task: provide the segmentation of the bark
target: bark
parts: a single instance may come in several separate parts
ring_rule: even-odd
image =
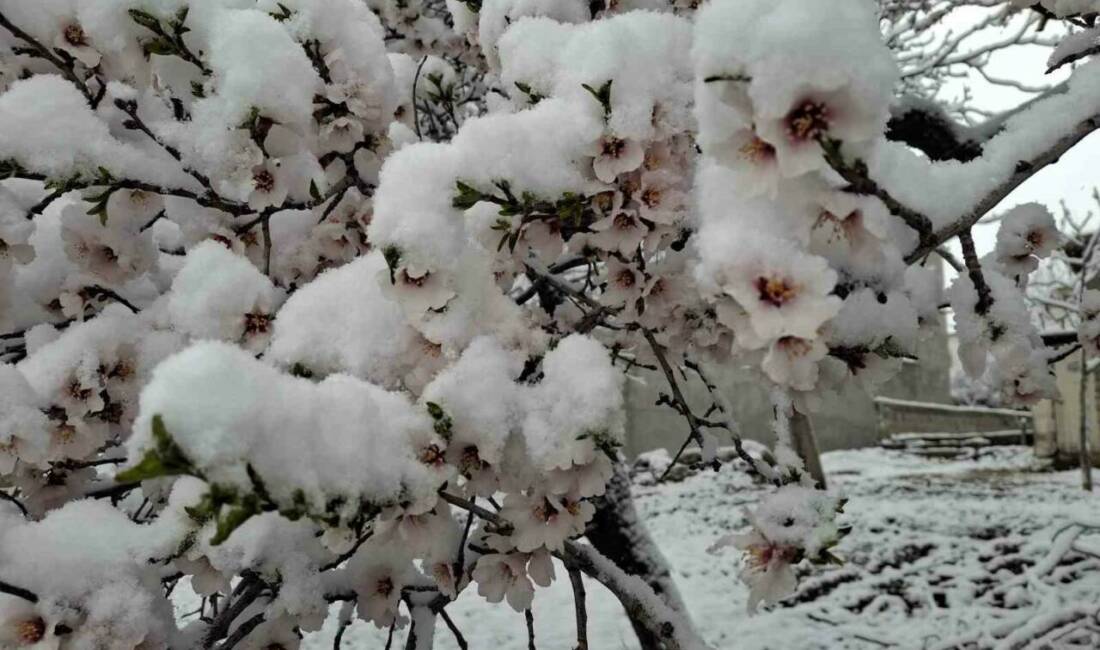
[[[616,465],[605,495],[596,501],[596,513],[586,532],[586,537],[595,549],[627,574],[642,579],[663,602],[688,621],[688,614],[671,574],[669,565],[638,516],[630,490],[630,478],[626,464],[621,462]],[[624,602],[630,620],[642,648],[666,648],[666,640],[659,629],[655,630],[652,621],[639,618],[647,613],[637,608],[633,610]]]
[[[803,461],[805,469],[816,482],[821,489],[827,489],[827,484],[821,461],[820,453],[811,422],[808,416],[794,409],[790,423],[791,435],[795,451]]]

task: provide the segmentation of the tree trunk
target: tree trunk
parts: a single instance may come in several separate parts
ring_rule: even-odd
[[[1088,417],[1089,405],[1087,397],[1089,381],[1087,348],[1082,347],[1081,352],[1080,384],[1079,389],[1079,409],[1080,413],[1079,430],[1079,461],[1082,474],[1082,486],[1085,491],[1091,492],[1093,486],[1091,470],[1092,466],[1089,448],[1089,434]]]
[[[820,489],[827,489],[827,484],[816,439],[811,422],[808,416],[793,408],[790,423],[791,434],[794,450],[803,461],[805,469],[817,483]]]
[[[688,621],[688,615],[665,558],[638,517],[630,490],[630,479],[626,463],[620,462],[615,465],[614,472],[604,496],[595,501],[596,511],[585,535],[593,547],[626,573],[641,579],[672,609]],[[642,648],[666,648],[666,640],[659,637],[653,630],[653,620],[641,620],[638,610],[627,607],[627,613]]]

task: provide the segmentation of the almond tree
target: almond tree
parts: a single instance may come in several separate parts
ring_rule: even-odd
[[[940,130],[902,129],[891,115],[903,77],[873,4],[864,0],[720,0],[707,4],[468,1],[371,4],[350,0],[0,0],[4,92],[0,96],[0,318],[6,361],[0,372],[0,640],[14,647],[294,648],[329,617],[406,630],[406,648],[430,648],[438,617],[459,637],[446,608],[465,588],[527,614],[535,591],[567,573],[577,599],[578,647],[587,647],[583,572],[621,600],[644,648],[706,648],[633,508],[621,456],[624,376],[664,382],[660,402],[682,415],[688,446],[716,465],[719,444],[733,444],[743,467],[772,489],[750,514],[751,530],[714,540],[740,549],[752,607],[780,599],[795,587],[795,564],[834,562],[844,502],[820,488],[806,423],[818,403],[874,388],[898,371],[939,308],[939,278],[924,261],[954,238],[963,244],[963,272],[950,291],[966,370],[987,375],[1007,399],[1027,404],[1054,391],[1046,353],[1023,297],[1028,275],[1059,236],[1043,207],[1019,206],[1004,220],[996,254],[979,260],[969,231],[1019,185],[1100,127],[1100,85],[1094,63],[1081,63],[1067,82],[961,146],[947,110],[933,112]],[[704,362],[747,366],[770,386],[777,446],[765,458],[749,454],[723,394],[706,379]],[[1093,22],[1093,2],[1046,2],[1024,10],[1075,29]],[[199,616],[176,621],[170,604],[182,583],[204,598]],[[683,396],[689,376],[711,388],[712,407],[698,413]],[[1058,62],[1086,60],[1091,49],[1070,46]]]

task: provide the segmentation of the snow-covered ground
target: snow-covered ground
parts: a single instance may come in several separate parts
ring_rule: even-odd
[[[1071,520],[1100,521],[1100,500],[1081,491],[1076,472],[1035,472],[1029,449],[1003,446],[977,460],[950,462],[925,460],[898,452],[875,449],[826,453],[824,460],[833,488],[851,497],[843,519],[855,528],[838,549],[848,562],[842,567],[806,570],[800,589],[785,606],[749,617],[745,608],[747,589],[737,581],[738,561],[736,550],[714,557],[704,551],[719,535],[745,527],[743,512],[761,493],[745,476],[728,467],[717,473],[707,471],[680,482],[635,488],[640,509],[655,538],[668,557],[690,613],[706,640],[718,649],[779,650],[866,648],[934,648],[951,639],[978,635],[1002,622],[1043,620],[1039,614],[1089,602],[1100,608],[1100,559],[1072,551],[1044,580],[1028,580],[1029,570],[1050,552],[1053,533]],[[504,606],[490,606],[469,589],[448,610],[472,648],[502,650],[527,648],[525,618]],[[575,644],[572,594],[567,576],[560,570],[554,586],[536,593],[534,611],[537,646],[544,650],[573,648]],[[588,583],[591,649],[610,650],[639,647],[616,601],[598,584]],[[386,634],[358,622],[344,634],[344,649],[383,648]],[[333,628],[307,637],[306,649],[332,648]],[[1100,635],[1074,646],[1063,640],[1043,648],[1100,648]],[[441,621],[437,630],[437,649],[458,647]],[[1079,539],[1100,549],[1100,535]],[[401,648],[402,632],[393,645]]]

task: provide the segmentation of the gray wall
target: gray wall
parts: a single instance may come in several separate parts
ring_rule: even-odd
[[[628,381],[627,393],[628,417],[626,453],[632,458],[639,453],[661,447],[674,451],[684,442],[688,432],[685,420],[669,407],[655,405],[659,392],[669,392],[660,373],[647,373],[648,386]],[[939,322],[927,328],[933,333],[918,347],[919,362],[906,363],[899,375],[883,386],[879,394],[916,401],[950,403],[949,384],[950,361],[945,323],[941,316]],[[819,412],[810,415],[822,451],[863,447],[877,444],[880,438],[876,414],[871,397],[853,388],[845,397],[827,402]],[[745,437],[770,444],[774,441],[771,426],[771,409],[765,382],[745,367],[706,367],[709,379],[717,385],[731,405]],[[697,414],[702,415],[710,403],[705,388],[692,376],[692,381],[682,388]]]

